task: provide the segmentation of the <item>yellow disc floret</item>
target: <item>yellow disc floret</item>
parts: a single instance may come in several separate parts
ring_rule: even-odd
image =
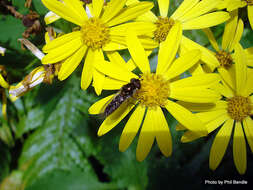
[[[92,48],[93,49],[97,49],[101,48],[110,41],[109,29],[100,19],[96,18],[91,18],[85,22],[81,29],[82,34],[83,38],[83,41],[87,46]]]
[[[164,17],[158,17],[158,19],[155,23],[157,28],[154,33],[154,37],[156,41],[160,42],[165,41],[168,34],[170,30],[175,23],[176,22],[172,19],[167,17],[162,18]]]
[[[158,75],[154,73],[151,73],[147,74],[143,74],[140,80],[141,80],[141,88],[136,92],[135,97],[140,103],[148,107],[154,107],[159,106],[164,107],[168,99],[170,91],[169,82],[169,81],[164,79],[162,75]]]
[[[247,117],[248,115],[249,117],[251,112],[252,106],[250,100],[248,97],[236,96],[235,97],[228,99],[228,106],[227,111],[230,117],[235,120],[237,121],[241,121]]]
[[[227,52],[222,50],[223,51],[220,51],[216,53],[216,57],[220,63],[220,66],[223,67],[227,69],[229,69],[233,62],[233,60],[231,54]]]

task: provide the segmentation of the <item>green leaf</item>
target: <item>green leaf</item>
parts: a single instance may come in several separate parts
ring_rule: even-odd
[[[9,167],[11,160],[11,156],[9,151],[6,145],[4,145],[0,140],[0,172],[1,170],[0,175],[0,181],[2,181],[2,179],[8,175],[10,169]]]
[[[22,14],[27,14],[28,13],[28,9],[23,5],[25,5],[25,1],[27,0],[12,0],[12,4],[16,9],[16,10]]]
[[[9,16],[7,16],[1,15],[0,18],[0,41],[2,46],[2,43],[6,43],[4,47],[8,49],[12,48],[16,50],[21,50],[21,47],[17,40],[22,37],[22,33],[25,31],[25,27],[23,25],[21,20],[15,18],[15,17],[7,15]]]
[[[38,180],[33,184],[24,190],[55,190],[56,188],[62,190],[101,190],[118,189],[116,188],[118,187],[113,184],[102,183],[97,180],[94,176],[89,173],[85,173],[79,169],[78,168],[74,168],[70,171],[58,170],[56,170],[45,175]]]
[[[24,175],[24,183],[28,185],[41,176],[55,169],[72,170],[73,166],[78,166],[83,172],[87,172],[95,176],[95,175],[85,156],[74,139],[73,139],[71,134],[74,129],[80,126],[83,127],[87,127],[86,118],[87,120],[87,115],[83,115],[76,107],[85,102],[84,98],[81,102],[79,93],[83,93],[76,84],[80,84],[80,81],[73,77],[59,87],[57,82],[53,87],[57,89],[51,93],[47,92],[48,96],[44,96],[43,92],[40,92],[41,98],[37,99],[38,102],[44,102],[45,105],[41,108],[44,112],[44,120],[42,126],[38,129],[26,140],[19,162],[20,167],[25,164],[28,164],[29,166]]]

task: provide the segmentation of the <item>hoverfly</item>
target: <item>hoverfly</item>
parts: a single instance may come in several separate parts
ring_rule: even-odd
[[[138,90],[141,88],[141,84],[139,79],[133,78],[132,78],[128,84],[122,86],[118,93],[116,95],[106,107],[104,112],[104,116],[106,117],[108,116],[116,110],[120,105],[131,97],[133,97],[133,96],[136,92]]]

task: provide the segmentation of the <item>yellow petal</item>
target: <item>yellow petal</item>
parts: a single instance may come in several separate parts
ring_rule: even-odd
[[[128,67],[127,63],[125,61],[117,51],[112,51],[114,52],[107,52],[106,54],[110,61],[114,63],[114,64],[119,66],[120,67],[130,71],[132,71],[130,67]]]
[[[92,80],[94,60],[95,55],[94,55],[96,51],[92,51],[91,49],[88,49],[84,64],[81,77],[81,88],[84,90],[86,90],[89,86]]]
[[[9,87],[9,85],[5,80],[1,74],[0,75],[0,87],[7,88]]]
[[[203,29],[203,30],[207,36],[213,48],[218,52],[219,50],[219,45],[218,47],[217,41],[216,41],[214,36],[213,33],[210,28],[205,28],[207,29]]]
[[[180,5],[172,15],[171,18],[173,18],[175,20],[181,20],[182,16],[194,7],[199,1],[200,0],[193,0],[189,1],[185,0],[187,1],[183,1]]]
[[[167,157],[171,155],[172,151],[172,140],[170,131],[169,127],[167,123],[167,121],[164,116],[164,114],[160,107],[158,107],[155,111],[153,119],[156,124],[155,129],[155,131],[157,143],[160,149],[163,154],[163,155]]]
[[[216,92],[212,90],[204,88],[198,87],[183,87],[177,88],[171,87],[170,98],[183,101],[197,103],[213,103],[217,101],[221,98],[219,94]]]
[[[246,172],[247,164],[246,149],[246,145],[243,130],[240,122],[236,122],[235,126],[233,142],[233,154],[234,162],[238,172],[242,175],[243,174]]]
[[[151,109],[148,109],[143,124],[139,137],[136,152],[136,159],[139,161],[143,161],[146,157],[150,151],[152,146],[155,139],[155,130],[156,124],[153,119],[154,118],[155,110]]]
[[[107,22],[120,12],[123,8],[127,0],[112,0],[107,6],[101,18],[105,23]]]
[[[248,117],[244,119],[243,122],[244,131],[247,138],[247,140],[251,150],[252,153],[253,151],[253,120],[249,117]]]
[[[169,4],[170,0],[158,0],[158,2],[160,14],[162,17],[167,17],[168,12],[169,8]]]
[[[104,0],[96,0],[92,1],[92,4],[94,17],[99,17],[101,13],[104,3]]]
[[[115,79],[128,82],[133,78],[139,78],[138,76],[131,72],[119,66],[112,62],[108,62],[104,61],[105,62],[97,62],[95,66],[96,69],[101,72],[108,76],[109,76]]]
[[[131,144],[139,129],[143,120],[144,114],[146,109],[144,106],[138,105],[136,109],[132,114],[125,126],[120,138],[119,146],[119,150],[122,152],[124,152],[129,146]]]
[[[155,23],[158,19],[155,14],[151,11],[149,11],[145,13],[135,19],[136,21],[140,21],[149,22]]]
[[[121,43],[110,41],[112,42],[110,42],[104,46],[103,45],[103,50],[106,51],[111,51],[120,50],[127,49],[127,46]]]
[[[233,51],[236,44],[239,43],[239,42],[241,39],[244,27],[243,22],[241,19],[239,19],[235,33],[235,34],[234,38],[233,38],[231,43],[229,47],[229,51],[231,52]]]
[[[66,44],[67,43],[69,43],[78,38],[81,40],[81,32],[79,31],[75,31],[77,32],[72,32],[61,36],[49,42],[43,47],[43,51],[47,53],[50,51],[51,51],[57,48]]]
[[[105,107],[110,100],[112,100],[112,98],[116,95],[114,94],[109,96],[108,96],[98,101],[91,106],[88,111],[90,115],[91,114],[100,114],[104,112]]]
[[[175,58],[176,54],[178,50],[179,45],[181,41],[182,33],[182,28],[180,23],[176,23],[170,30],[165,41],[160,43],[160,46],[158,54],[158,62],[156,72],[158,74],[162,74],[168,69],[172,62]]]
[[[172,101],[168,101],[165,107],[177,121],[183,125],[183,126],[192,131],[195,132],[201,136],[203,136],[207,134],[207,132],[205,128],[203,126],[205,125],[196,117],[197,116],[191,113],[191,112],[180,105]]]
[[[47,25],[52,23],[61,18],[61,17],[54,13],[55,12],[50,11],[45,15],[44,20],[46,24]]]
[[[225,103],[226,105],[223,105],[223,108],[219,109],[216,108],[206,112],[201,112],[196,114],[198,118],[200,118],[204,123],[208,123],[213,121],[223,115],[227,113],[227,102]]]
[[[154,40],[148,37],[143,36],[142,35],[139,39],[141,43],[145,50],[151,50],[157,47],[158,47],[158,42],[157,42]]]
[[[64,0],[64,3],[66,3],[68,7],[71,7],[73,11],[72,11],[71,15],[74,12],[79,15],[80,18],[86,20],[88,19],[88,17],[84,9],[83,3],[79,0]]]
[[[218,71],[221,77],[227,85],[233,89],[235,89],[235,78],[232,74],[231,76],[231,72],[230,72],[226,69],[222,67],[220,67],[219,66]]]
[[[120,89],[123,85],[127,84],[129,82],[114,79],[110,77],[105,77],[103,87],[104,90],[116,90]]]
[[[195,103],[181,101],[177,101],[177,103],[189,110],[193,112],[200,112],[211,111],[215,109],[216,109],[216,104],[220,102],[221,101],[219,101],[215,103],[201,103],[203,104]]]
[[[93,86],[97,95],[100,95],[102,91],[105,78],[105,75],[104,74],[100,72],[95,69],[93,71]],[[96,64],[104,61],[104,57],[103,53],[101,49],[97,49],[99,50],[95,50],[94,54],[93,65],[97,65]]]
[[[191,40],[184,36],[183,35],[181,43],[184,47],[189,50],[199,49],[201,52],[201,60],[205,63],[206,63],[209,68],[213,71],[215,68],[219,66],[219,62],[215,56],[211,51],[200,45]]]
[[[106,118],[100,127],[98,131],[98,136],[101,136],[105,134],[111,130],[113,128],[135,107],[135,104],[128,104],[130,103],[126,101],[118,108]]]
[[[209,73],[211,74],[202,74],[194,76],[181,79],[171,83],[171,88],[176,88],[193,87],[203,87],[207,88],[211,86],[212,86],[220,81],[220,77],[219,75],[214,73]]]
[[[80,8],[77,10],[74,5],[78,0],[73,1],[71,4],[67,3],[67,1],[65,2],[64,3],[57,0],[42,0],[43,4],[50,10],[54,12],[54,13],[67,20],[80,26],[82,26],[82,25],[88,18],[84,10]]]
[[[58,74],[59,81],[60,80],[65,80],[76,68],[80,63],[87,49],[87,46],[83,46],[78,50],[73,54],[73,55],[68,58],[62,63],[61,68]]]
[[[216,91],[222,95],[227,98],[230,98],[234,96],[234,92],[231,90],[232,89],[227,86],[229,85],[224,85],[220,83],[216,84],[218,85],[215,85],[212,89]]]
[[[193,19],[200,16],[205,14],[212,10],[216,7],[219,2],[220,1],[205,0],[201,0],[203,1],[200,1],[192,8],[183,15],[180,19],[180,21],[184,22],[184,21]]]
[[[100,72],[95,69],[93,71],[93,86],[97,95],[99,96],[101,93],[102,92],[105,78],[105,75],[104,74]]]
[[[126,36],[126,33],[129,28],[133,28],[138,36],[141,35],[149,35],[147,36],[152,37],[153,35],[153,33],[156,29],[156,25],[154,23],[150,22],[130,22],[132,23],[127,23],[118,25],[110,28],[110,35],[122,36]]]
[[[227,115],[229,114],[226,113],[222,114],[206,124],[206,127],[208,131],[208,133],[210,133],[216,129],[229,119],[232,119]]]
[[[231,2],[230,0],[227,6],[227,10],[230,11],[232,11],[236,9],[241,8],[247,5],[247,2],[246,1],[238,0],[232,0]]]
[[[252,83],[253,79],[253,69],[246,69],[248,70],[247,75],[247,80],[245,84],[242,92],[241,93],[242,96],[247,97],[253,93],[253,81]]]
[[[110,20],[107,24],[109,26],[114,26],[118,24],[127,22],[128,21],[132,20],[148,11],[153,7],[153,3],[151,2],[142,2],[138,3],[130,5],[122,10],[121,10],[119,14]]]
[[[164,74],[167,77],[165,78],[171,79],[181,74],[190,68],[199,61],[201,54],[200,50],[191,50],[193,51],[189,51],[182,56],[175,60],[171,66]]]
[[[214,170],[217,168],[221,161],[226,151],[228,144],[229,143],[233,127],[234,120],[230,119],[228,119],[220,129],[217,134],[214,140],[210,151],[209,164],[210,169]]]
[[[42,63],[45,64],[49,64],[58,62],[63,60],[69,57],[69,56],[73,56],[73,55],[76,51],[82,47],[85,47],[82,42],[81,39],[76,39],[59,47],[51,51],[42,58]]]
[[[230,18],[229,14],[227,12],[223,12],[221,11],[219,12],[215,12],[207,14],[204,15],[182,23],[182,29],[184,30],[201,29],[211,27],[220,24],[224,22]]]
[[[245,49],[246,53],[247,61],[247,65],[253,67],[253,47]]]
[[[126,42],[130,53],[132,57],[132,58],[138,66],[140,70],[144,73],[150,72],[150,67],[148,58],[146,53],[144,49],[136,35],[135,31],[131,30],[128,30],[126,38]]]
[[[230,44],[232,41],[235,34],[236,29],[238,20],[238,11],[236,10],[230,13],[231,17],[227,22],[225,26],[225,27],[222,39],[222,48],[223,50],[227,50],[228,49]]]
[[[246,56],[245,52],[241,46],[240,44],[236,44],[235,47],[235,63],[236,85],[236,91],[239,95],[243,90],[247,79],[247,75]]]
[[[195,140],[201,137],[202,136],[200,136],[197,134],[191,131],[186,131],[181,138],[181,142],[185,143],[194,141]]]
[[[248,17],[251,27],[252,30],[253,28],[253,5],[248,5],[247,8],[248,13]]]

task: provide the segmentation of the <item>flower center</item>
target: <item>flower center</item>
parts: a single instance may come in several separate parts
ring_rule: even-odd
[[[81,29],[82,34],[83,38],[83,42],[89,47],[90,47],[95,50],[96,49],[103,48],[101,47],[110,42],[109,28],[97,18],[91,18],[85,22]]]
[[[236,96],[235,97],[228,99],[228,106],[227,111],[231,118],[237,121],[242,121],[245,117],[250,116],[251,111],[252,107],[250,100],[248,97]]]
[[[246,1],[248,5],[253,5],[253,0],[243,0]]]
[[[141,82],[141,88],[135,93],[134,97],[139,100],[140,103],[148,107],[153,107],[160,106],[164,107],[169,96],[170,90],[169,81],[165,80],[161,75],[158,75],[154,73],[150,73],[146,74],[143,74],[140,80]]]
[[[157,21],[155,23],[157,28],[154,33],[154,37],[156,41],[160,42],[165,41],[168,34],[170,30],[175,23],[176,22],[172,19],[167,17],[162,18],[164,17],[159,16]]]
[[[216,56],[216,57],[220,63],[220,66],[225,68],[228,69],[229,69],[232,64],[233,60],[230,54],[230,53],[227,52],[222,50],[223,51],[218,51],[215,56]]]

